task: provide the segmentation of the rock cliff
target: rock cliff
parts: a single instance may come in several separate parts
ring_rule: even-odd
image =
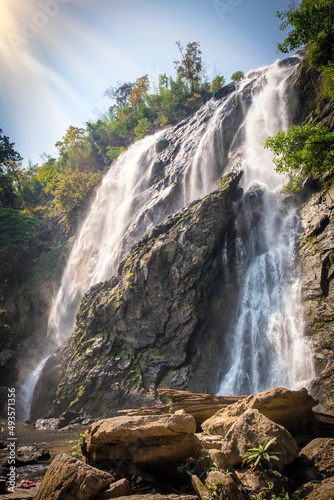
[[[37,385],[32,408],[32,419],[49,415],[58,416],[68,409],[89,413],[96,417],[113,416],[119,409],[154,404],[159,401],[156,389],[165,387],[212,393],[217,392],[224,349],[224,334],[229,328],[238,295],[238,275],[236,271],[236,246],[234,224],[238,213],[241,190],[238,186],[241,174],[231,173],[222,179],[220,189],[199,201],[194,202],[160,224],[134,246],[111,280],[95,285],[82,299],[74,333],[50,358]],[[316,377],[310,392],[320,400],[320,410],[333,412],[334,378],[333,278],[334,270],[333,212],[334,189],[308,180],[299,200],[302,230],[298,250],[303,279],[303,297],[305,305],[306,332],[314,351]],[[319,93],[319,75],[302,65],[291,77],[295,91],[290,95],[291,105],[296,106],[295,123],[319,120],[331,127],[333,123],[333,103],[320,103],[318,115],[304,113]],[[232,148],[232,163],[237,164],[243,139],[243,107],[248,107],[253,90],[248,87],[242,100],[234,99],[230,102],[222,124],[225,132],[222,145],[217,138],[214,145],[214,159],[217,166]],[[165,175],[171,179],[182,166],[177,155],[181,147],[185,123],[181,122],[156,145],[159,156],[152,171],[152,183],[158,191]],[[191,140],[184,149],[184,162],[194,155],[194,143],[198,140],[208,117],[204,114],[189,123]],[[173,197],[178,188],[172,183],[169,208],[174,207]]]
[[[241,191],[238,187],[241,174],[230,173],[221,180],[221,189],[190,205],[157,227],[134,246],[128,257],[120,266],[117,274],[110,280],[93,287],[82,300],[74,333],[54,354],[48,361],[43,376],[38,383],[32,409],[33,420],[50,412],[57,416],[67,409],[87,411],[93,416],[113,415],[121,408],[152,404],[157,400],[156,389],[162,387],[190,388],[202,392],[214,392],[220,363],[219,348],[233,305],[233,296],[238,286],[231,288],[225,279],[222,252],[224,239],[233,219],[233,203],[240,197]],[[230,262],[229,277],[233,276],[233,258]]]
[[[300,210],[302,224],[304,231],[300,238],[299,251],[299,256],[302,267],[303,283],[303,297],[305,308],[307,334],[310,338],[314,353],[316,376],[312,386],[312,394],[319,398],[321,410],[334,413],[334,284],[333,280],[334,274],[334,185],[327,189],[319,189],[309,197]]]

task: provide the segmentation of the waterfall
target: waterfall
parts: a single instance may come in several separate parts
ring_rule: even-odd
[[[88,213],[79,230],[50,313],[48,333],[51,345],[61,345],[73,332],[76,314],[83,296],[94,284],[110,278],[117,270],[119,264],[129,252],[132,246],[155,226],[192,201],[203,197],[217,188],[217,183],[224,171],[242,164],[246,184],[256,180],[268,185],[265,191],[274,189],[282,181],[273,171],[270,154],[262,148],[266,136],[288,126],[288,113],[284,95],[285,82],[300,61],[296,58],[289,64],[277,62],[272,66],[250,73],[232,90],[223,99],[206,103],[195,115],[174,127],[147,137],[133,145],[117,159],[103,179]],[[295,225],[290,229],[288,219],[282,218],[281,225],[284,231],[293,233],[295,239],[298,232],[298,218],[291,207],[290,219]],[[290,259],[294,251],[294,241],[282,234],[280,238],[281,254],[287,254]],[[172,153],[158,153],[156,146],[161,137],[174,147]],[[238,343],[231,332],[229,350],[231,359],[239,358]],[[272,345],[279,334],[278,322],[271,317]],[[263,215],[269,228],[276,215],[270,209],[267,215]],[[27,414],[32,397],[33,383],[30,383],[30,393],[25,395]],[[241,252],[249,253],[248,244],[239,234]],[[254,242],[254,257],[257,252],[256,235],[250,237]],[[285,299],[285,289],[280,302],[287,301],[287,311],[290,299]],[[268,191],[268,203],[273,206],[272,194]],[[291,287],[299,297],[298,287],[292,282]],[[282,323],[290,321],[285,312],[281,319]],[[280,284],[275,293],[279,296],[284,286]],[[51,355],[55,347],[51,347],[46,354]],[[272,260],[277,258],[272,247]],[[286,264],[276,262],[280,269]],[[283,245],[289,239],[288,249]],[[238,218],[237,223],[245,227]]]
[[[245,191],[238,216],[235,223],[236,245],[236,263],[240,288],[238,305],[232,328],[225,337],[223,375],[218,394],[233,395],[250,394],[278,386],[297,388],[304,386],[314,375],[311,352],[304,336],[303,306],[301,300],[301,279],[296,252],[296,246],[300,231],[300,220],[290,196],[283,193],[281,186],[281,179],[273,170],[271,153],[263,147],[266,138],[280,130],[287,130],[289,123],[289,112],[285,89],[286,79],[282,77],[282,71],[276,64],[262,75],[267,80],[253,100],[245,121],[245,144],[242,167],[245,173],[243,183]],[[289,75],[289,68],[284,69]]]

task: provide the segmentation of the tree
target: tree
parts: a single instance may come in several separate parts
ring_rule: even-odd
[[[65,135],[62,139],[62,141],[58,141],[55,145],[63,156],[66,153],[70,146],[77,144],[84,138],[85,134],[85,130],[82,128],[75,127],[71,125],[67,130]]]
[[[180,40],[175,43],[178,47],[182,57],[181,61],[174,61],[177,73],[180,78],[184,78],[190,82],[191,92],[195,92],[195,87],[199,80],[199,73],[201,72],[203,65],[201,56],[200,43],[198,42],[191,42],[187,44],[186,52],[185,53],[183,47],[182,48]]]
[[[143,138],[149,130],[150,129],[150,125],[148,120],[147,118],[143,118],[139,120],[137,125],[134,129],[135,135],[135,141],[136,141]]]
[[[124,107],[129,101],[133,90],[135,86],[135,82],[126,82],[128,83],[117,82],[118,87],[110,87],[105,91],[104,95],[116,101],[116,106],[119,108]]]
[[[278,51],[284,53],[296,50],[304,45],[308,44],[308,52],[307,57],[310,63],[319,71],[334,63],[334,4],[333,0],[303,0],[301,4],[300,8],[292,7],[286,12],[277,12],[277,17],[283,21],[280,28],[283,32],[290,24],[293,28],[284,41],[285,42],[277,44]]]
[[[137,102],[141,100],[146,98],[150,86],[149,79],[149,78],[147,74],[136,80],[135,85],[131,93],[130,100],[131,105],[133,105]]]
[[[0,128],[0,207],[15,207],[17,200],[17,196],[15,190],[15,184],[18,180],[21,167],[20,162],[23,158],[14,149],[14,143],[11,143],[8,137],[4,135]]]
[[[225,79],[224,76],[216,76],[212,81],[210,87],[210,91],[211,91],[214,96],[216,92],[223,87],[225,83]]]
[[[54,192],[54,202],[55,206],[63,215],[65,220],[68,225],[75,223],[80,211],[87,209],[87,202],[90,194],[100,179],[100,173],[87,173],[76,171],[62,178]]]
[[[290,126],[287,132],[280,131],[275,135],[268,138],[265,143],[265,147],[273,150],[275,156],[274,158],[275,170],[280,173],[289,173],[293,178],[289,187],[298,190],[298,178],[295,173],[303,166],[306,174],[311,174],[317,177],[321,176],[328,171],[332,171],[334,164],[334,132],[329,132],[323,125],[319,124],[314,126]]]
[[[106,153],[108,157],[111,161],[112,162],[116,161],[119,155],[125,151],[125,148],[123,147],[119,147],[107,146],[107,153]]]
[[[81,171],[87,172],[99,170],[96,160],[92,154],[91,143],[86,133],[86,129],[70,126],[67,130],[65,136],[61,139],[63,140],[56,143],[56,147],[59,149],[60,155],[59,163],[63,164],[65,169],[73,171],[77,169]]]
[[[24,267],[24,261],[28,256],[32,250],[39,242],[35,235],[36,228],[40,223],[34,218],[29,215],[12,208],[3,208],[0,212],[0,273],[2,285],[9,279],[15,283],[19,281],[21,271]]]
[[[236,72],[232,74],[231,79],[231,80],[235,82],[238,81],[244,77],[244,72],[240,71],[236,71]]]

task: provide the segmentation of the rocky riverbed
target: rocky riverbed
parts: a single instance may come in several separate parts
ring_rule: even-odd
[[[125,500],[226,500],[280,499],[331,500],[334,490],[334,424],[329,415],[327,425],[321,425],[325,416],[313,410],[319,402],[304,389],[294,391],[278,388],[242,398],[232,404],[208,395],[184,393],[184,404],[182,409],[182,391],[176,391],[177,406],[175,402],[154,407],[125,411],[120,416],[96,421],[87,428],[81,443],[82,461],[70,455],[70,450],[56,454],[39,487],[23,496],[21,490],[4,498],[35,498],[39,500],[103,500],[114,498]],[[34,433],[56,433],[66,440],[70,431],[48,430]],[[253,447],[255,455],[245,462],[246,454]],[[212,414],[203,421],[202,416]]]

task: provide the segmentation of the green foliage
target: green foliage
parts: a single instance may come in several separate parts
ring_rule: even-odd
[[[205,480],[207,476],[210,471],[218,471],[219,469],[215,463],[214,464],[203,467],[202,461],[206,459],[203,455],[196,460],[191,457],[177,467],[177,472],[181,474],[185,477],[189,476],[190,478],[194,474],[198,474],[201,480]],[[221,471],[226,474],[231,474],[227,471]],[[198,473],[198,468],[202,472]]]
[[[53,192],[56,188],[58,183],[64,176],[66,172],[64,165],[59,165],[56,161],[56,159],[49,156],[46,162],[37,169],[36,176],[36,180],[40,183],[45,194],[49,194]]]
[[[282,452],[274,450],[269,451],[269,449],[276,440],[276,437],[266,441],[264,444],[257,447],[250,448],[245,454],[243,458],[242,467],[246,464],[252,464],[252,467],[255,468],[258,466],[264,466],[267,462],[267,466],[270,466],[272,460],[278,460],[280,459],[276,456]]]
[[[17,196],[15,190],[15,184],[19,178],[21,166],[20,162],[23,158],[14,149],[14,143],[10,142],[9,137],[4,135],[0,128],[0,207],[16,207],[17,203]]]
[[[263,486],[260,492],[256,494],[250,494],[252,493],[248,493],[250,500],[261,500],[268,499],[270,494],[270,500],[290,500],[289,494],[284,492],[284,489],[278,497],[273,491],[274,489],[274,482],[269,482],[268,481],[267,486]]]
[[[289,25],[293,28],[288,35],[284,42],[277,45],[279,51],[285,53],[296,50],[302,46],[308,44],[308,52],[307,57],[309,61],[317,70],[321,70],[334,63],[334,9],[333,0],[303,0],[300,8],[295,9],[291,8],[285,12],[277,12],[277,16],[282,22],[280,28],[283,32]]]
[[[322,73],[322,90],[321,97],[330,101],[334,99],[334,67],[330,65],[330,67],[325,68]]]
[[[203,489],[207,490],[211,493],[210,494],[209,496],[204,496],[205,499],[210,500],[219,500],[220,496],[220,486],[222,482],[220,481],[215,482],[215,483],[207,485],[204,486]]]
[[[39,242],[36,236],[36,229],[39,224],[38,220],[25,213],[12,208],[4,208],[0,210],[0,269],[1,281],[3,285],[9,280],[17,284],[21,278],[21,270],[25,261]]]
[[[81,456],[83,455],[83,451],[86,445],[86,440],[85,435],[82,431],[80,434],[78,443],[72,448],[74,451],[72,453],[73,456]]]
[[[132,90],[130,98],[130,102],[132,106],[139,101],[145,99],[147,96],[150,85],[148,75],[145,75],[136,80],[134,88]]]
[[[240,71],[236,71],[236,72],[232,74],[231,79],[231,80],[235,82],[238,81],[244,77],[244,72]]]
[[[69,224],[74,223],[79,211],[87,208],[87,203],[89,195],[100,179],[100,173],[87,173],[76,171],[63,177],[57,186],[54,192],[54,203],[56,208],[64,215],[65,221]]]
[[[184,49],[181,45],[180,41],[177,41],[176,43],[179,49],[180,53],[182,57],[181,61],[174,61],[178,77],[182,79],[183,78],[189,81],[192,93],[195,92],[197,86],[200,78],[199,75],[202,69],[203,65],[201,54],[200,46],[199,42],[191,42],[187,44],[186,51]]]
[[[293,189],[298,189],[298,178],[295,174],[303,165],[305,174],[311,174],[318,177],[333,169],[334,153],[334,132],[330,132],[319,124],[314,126],[290,126],[287,132],[280,131],[275,135],[268,138],[265,143],[265,147],[273,150],[274,156],[275,170],[280,173],[288,173],[293,176],[293,180],[290,186]]]
[[[0,131],[0,207],[21,209],[41,219],[56,210],[61,212],[68,226],[75,225],[78,217],[86,207],[89,196],[99,180],[100,176],[134,140],[139,140],[152,131],[169,123],[176,123],[192,114],[224,84],[224,77],[216,77],[210,85],[201,72],[203,66],[199,42],[189,42],[185,49],[177,42],[182,58],[176,65],[177,74],[175,78],[162,74],[153,93],[149,94],[150,84],[147,74],[133,82],[119,83],[114,87],[109,87],[104,95],[112,99],[113,105],[94,122],[87,122],[86,128],[69,126],[64,135],[56,144],[59,153],[57,158],[44,154],[41,165],[31,165],[23,171],[20,163],[21,157],[14,149],[14,144]]]
[[[225,83],[225,79],[224,76],[216,76],[212,81],[210,86],[210,90],[214,96],[217,91],[223,87]]]
[[[135,135],[135,139],[136,141],[143,138],[149,130],[150,129],[150,125],[148,120],[147,118],[143,118],[139,120],[137,125],[134,129]]]
[[[125,148],[123,147],[119,147],[107,146],[107,155],[112,162],[113,162],[117,159],[119,155],[125,151]]]

